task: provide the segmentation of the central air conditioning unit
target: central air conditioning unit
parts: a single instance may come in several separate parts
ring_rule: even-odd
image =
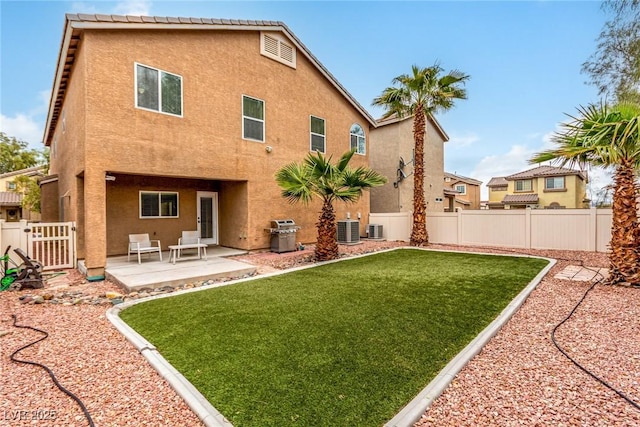
[[[367,229],[368,238],[371,239],[382,239],[383,237],[383,226],[379,224],[368,224]]]
[[[347,219],[348,220],[341,220],[337,222],[337,237],[338,243],[345,244],[355,244],[359,243],[360,238],[359,233],[359,221]]]

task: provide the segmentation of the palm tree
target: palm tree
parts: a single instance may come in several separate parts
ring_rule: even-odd
[[[321,213],[317,224],[318,234],[315,255],[318,262],[338,258],[338,250],[334,201],[355,202],[360,198],[364,190],[377,186],[382,185],[386,182],[386,178],[378,173],[366,167],[349,168],[348,164],[356,150],[352,150],[342,155],[337,164],[331,164],[332,157],[326,158],[320,152],[310,153],[303,162],[288,164],[276,172],[276,181],[282,189],[282,195],[292,203],[301,202],[307,204],[316,196],[321,198],[323,202]]]
[[[461,87],[470,77],[457,70],[452,71],[445,75],[440,74],[444,71],[437,62],[431,67],[421,68],[416,65],[412,66],[412,74],[405,74],[395,77],[392,82],[393,86],[386,88],[380,96],[374,99],[373,105],[383,107],[387,110],[383,117],[384,119],[396,114],[400,119],[406,115],[413,116],[414,150],[413,224],[410,241],[411,245],[420,246],[428,243],[428,236],[426,228],[426,205],[424,195],[424,144],[427,116],[442,111],[446,111],[452,108],[456,99],[466,99],[466,90]]]
[[[614,168],[614,188],[612,210],[612,232],[609,257],[610,267],[608,283],[614,284],[624,282],[640,284],[640,234],[637,205],[638,189],[636,185],[636,174],[640,164],[640,105],[632,103],[620,103],[613,107],[602,104],[578,108],[579,117],[569,116],[573,121],[562,124],[562,130],[555,133],[552,139],[559,147],[536,154],[529,162],[536,163],[552,160],[559,161],[561,165],[589,164],[597,166]]]

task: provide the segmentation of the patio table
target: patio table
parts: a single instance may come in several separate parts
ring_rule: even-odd
[[[175,264],[179,252],[185,249],[198,249],[198,258],[202,260],[202,251],[204,254],[204,259],[207,260],[207,251],[206,253],[207,244],[199,243],[195,243],[193,244],[171,245],[168,246],[170,252],[169,257],[169,261]]]

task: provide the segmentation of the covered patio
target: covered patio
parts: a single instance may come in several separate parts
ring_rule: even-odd
[[[174,287],[185,283],[222,278],[236,278],[255,273],[256,267],[250,264],[225,258],[227,257],[245,254],[246,251],[212,245],[207,248],[207,258],[199,259],[196,253],[187,253],[174,264],[170,261],[169,252],[163,250],[161,262],[157,254],[144,254],[140,265],[134,255],[128,262],[127,255],[108,257],[105,272],[105,278],[128,292],[147,288],[154,289],[169,286]],[[84,268],[84,261],[80,260],[78,264],[82,272]]]

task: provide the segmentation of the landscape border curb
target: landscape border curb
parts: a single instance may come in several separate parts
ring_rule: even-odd
[[[143,356],[157,373],[167,381],[174,390],[207,427],[234,427],[231,423],[177,370],[164,358],[152,344],[134,330],[119,317],[121,311],[137,304],[163,298],[270,277],[351,259],[402,249],[417,249],[427,251],[486,255],[537,258],[549,261],[548,265],[512,300],[496,319],[492,322],[442,369],[434,379],[411,401],[394,416],[384,427],[409,427],[416,423],[425,411],[453,380],[460,371],[486,344],[515,313],[548,272],[556,263],[556,259],[520,254],[503,254],[422,248],[407,246],[397,247],[293,268],[279,271],[192,288],[121,303],[107,310],[106,317],[116,328]]]

